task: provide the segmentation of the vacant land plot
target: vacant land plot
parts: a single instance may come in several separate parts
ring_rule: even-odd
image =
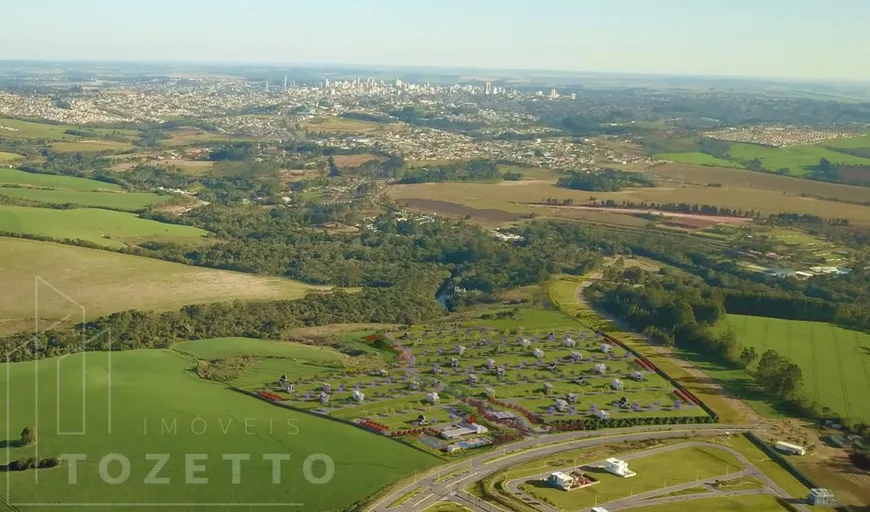
[[[463,217],[467,215],[472,217],[495,222],[508,222],[520,219],[521,215],[497,209],[482,209],[450,202],[418,198],[412,198],[399,202],[403,205],[411,209],[437,213],[443,215],[457,217]]]
[[[490,209],[527,214],[534,210],[524,204],[540,202],[549,197],[559,200],[570,199],[577,205],[587,204],[592,196],[600,201],[609,199],[620,203],[624,200],[636,202],[646,201],[701,204],[758,211],[764,214],[789,212],[813,214],[825,218],[848,218],[853,224],[870,225],[870,207],[861,205],[794,196],[763,189],[728,187],[713,187],[698,185],[671,185],[664,182],[653,188],[634,188],[608,193],[570,190],[556,187],[555,183],[535,181],[507,182],[494,184],[448,183],[404,185],[393,186],[389,193],[390,197],[403,204],[413,199],[421,199],[459,204],[478,209]]]
[[[236,140],[241,141],[248,140],[252,140],[251,138],[241,137],[234,137],[229,135],[207,132],[194,127],[180,127],[170,131],[168,138],[160,140],[161,145],[168,146],[181,146],[191,144]]]
[[[0,206],[0,231],[18,234],[30,234],[60,239],[83,240],[107,247],[121,248],[149,241],[173,242],[183,244],[202,243],[207,232],[194,227],[170,224],[140,218],[132,214],[107,210],[86,208],[65,210],[59,209]]]
[[[136,211],[144,209],[150,206],[158,206],[171,200],[173,196],[148,193],[126,192],[100,192],[61,190],[53,190],[11,187],[0,187],[0,195],[51,204],[72,204],[82,206],[129,211]]]
[[[121,191],[121,186],[114,184],[90,179],[66,176],[32,173],[22,171],[14,169],[0,168],[0,184],[10,184],[33,187],[71,190],[88,191],[102,190],[105,191]]]
[[[177,510],[192,508],[184,505],[270,503],[274,505],[293,503],[292,509],[306,511],[341,510],[395,481],[438,464],[438,459],[394,441],[350,426],[281,408],[230,390],[217,383],[202,380],[190,372],[190,358],[172,351],[155,349],[111,353],[97,352],[74,354],[64,358],[0,366],[0,378],[13,391],[0,397],[2,408],[12,413],[0,428],[4,440],[17,439],[25,426],[35,429],[39,443],[29,447],[12,447],[8,457],[13,460],[30,456],[48,457],[66,453],[85,453],[86,460],[78,463],[77,485],[69,485],[68,462],[62,468],[40,471],[37,484],[33,471],[7,473],[0,486],[12,503],[128,503],[133,509],[137,503],[160,503]],[[107,454],[120,454],[130,462],[130,478],[110,486],[97,472],[98,462]],[[145,479],[156,463],[146,458],[148,453],[169,454],[161,476],[168,479],[157,494]],[[186,454],[202,454],[198,460],[200,485],[189,485],[185,477]],[[309,461],[312,476],[326,478],[328,485],[303,476],[303,463],[312,454],[326,454],[334,469],[331,479],[323,457]],[[224,453],[243,453],[251,457],[240,464],[240,484],[233,485],[231,467]],[[291,457],[281,463],[280,484],[273,483],[273,463],[267,454],[287,454]],[[65,432],[82,432],[81,436],[58,435]]]
[[[133,139],[139,137],[139,132],[134,130],[93,128],[74,125],[43,123],[4,118],[0,118],[0,137],[22,139],[78,140],[79,137],[64,133],[68,130],[85,130],[100,136],[115,136]]]
[[[18,160],[24,157],[15,153],[4,152],[0,151],[0,163],[4,163],[13,161]]]
[[[154,310],[173,310],[187,304],[234,300],[275,299],[297,299],[316,288],[297,281],[203,268],[99,250],[14,238],[0,238],[0,278],[4,292],[0,297],[0,330],[7,331],[33,327],[37,279],[39,284],[39,317],[47,322],[60,320],[67,315],[77,315],[69,321],[81,321],[81,312],[75,304],[81,304],[89,318],[129,309]],[[61,293],[76,303],[65,299]]]
[[[326,361],[342,361],[348,357],[330,349],[309,346],[297,343],[272,341],[248,338],[234,337],[236,338],[222,338],[199,340],[183,342],[173,345],[172,349],[203,359],[216,359],[249,355],[254,356],[271,357],[321,362]]]
[[[341,168],[352,167],[357,167],[370,160],[381,160],[381,158],[376,155],[370,154],[355,154],[351,155],[334,155],[333,159],[337,167]]]
[[[748,189],[769,191],[777,194],[802,195],[826,198],[834,198],[842,201],[865,202],[870,201],[870,188],[816,181],[767,173],[724,168],[681,164],[667,164],[652,168],[647,172],[652,175],[698,185],[719,184],[725,190]]]
[[[133,145],[127,142],[122,142],[110,140],[82,140],[71,142],[58,142],[51,145],[52,149],[58,152],[90,152],[113,151],[125,151],[133,148]]]
[[[629,468],[638,474],[630,478],[624,478],[613,475],[602,470],[586,470],[601,482],[591,487],[567,492],[549,487],[543,482],[534,480],[527,483],[526,487],[533,495],[546,500],[562,510],[575,510],[628,497],[632,494],[638,494],[676,485],[727,474],[742,470],[743,466],[733,455],[719,448],[703,446],[694,446],[667,451],[629,460]]]
[[[695,165],[699,165],[719,167],[724,167],[745,168],[742,164],[724,159],[721,159],[705,153],[697,152],[688,152],[686,153],[665,153],[653,155],[657,158],[664,160],[670,160],[676,162]]]
[[[789,358],[801,367],[804,381],[803,394],[843,417],[865,422],[870,421],[870,402],[866,398],[870,393],[870,335],[837,327],[826,323],[789,320],[736,315],[729,315],[728,320],[743,345],[755,347],[759,354],[771,349]]]
[[[314,132],[341,133],[366,133],[381,129],[394,129],[394,127],[377,123],[352,119],[348,119],[339,117],[326,117],[324,118],[318,118],[307,121],[302,125],[309,131]]]

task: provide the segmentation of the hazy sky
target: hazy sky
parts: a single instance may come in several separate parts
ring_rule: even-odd
[[[870,80],[870,0],[368,0],[0,0],[4,21],[0,36],[0,59],[186,61],[408,65],[668,73]]]

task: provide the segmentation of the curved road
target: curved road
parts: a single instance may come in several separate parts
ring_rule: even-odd
[[[365,510],[372,512],[420,512],[439,500],[460,497],[466,493],[458,492],[460,488],[481,480],[495,473],[526,462],[567,450],[622,442],[686,437],[692,435],[721,435],[733,432],[743,432],[748,430],[747,426],[735,425],[699,424],[695,425],[677,425],[647,426],[619,429],[606,429],[595,431],[583,431],[549,435],[534,439],[529,439],[504,447],[501,451],[489,452],[446,467],[434,470],[413,482],[396,489],[378,500]],[[421,486],[424,490],[398,507],[387,508],[392,503]],[[476,510],[498,510],[497,507],[475,500]],[[449,478],[436,482],[439,476],[451,473]]]
[[[712,447],[728,452],[744,465],[744,469],[723,475],[654,490],[606,503],[600,504],[609,510],[619,510],[657,504],[663,504],[728,495],[760,494],[766,491],[784,499],[793,499],[788,493],[765,474],[759,470],[741,453],[727,446],[704,442],[686,442],[634,453],[621,457],[625,461],[694,446],[701,446]],[[651,500],[656,496],[711,483],[718,481],[729,480],[743,476],[751,476],[765,484],[766,489],[755,489],[744,491],[716,492],[692,495],[672,496]],[[529,496],[519,489],[519,485],[526,481],[543,478],[554,470],[513,480],[506,482],[506,488],[516,496]],[[535,503],[536,507],[546,512],[560,512],[555,508],[530,497]],[[604,460],[589,464],[587,466],[603,466]],[[804,506],[794,503],[795,507],[800,510],[808,510]]]

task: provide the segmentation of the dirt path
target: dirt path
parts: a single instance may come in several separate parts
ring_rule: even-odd
[[[719,395],[733,408],[746,417],[746,422],[756,424],[761,422],[762,418],[746,404],[729,393],[719,384],[703,371],[697,368],[693,364],[674,355],[673,350],[668,347],[661,346],[644,339],[645,343],[655,355],[667,359],[690,375],[694,379],[696,384],[703,386],[706,392]],[[584,290],[590,285],[603,277],[603,271],[599,270],[585,276],[583,281],[578,285],[575,295],[576,300],[581,307],[593,312],[602,318],[609,321],[620,330],[628,333],[632,332],[631,328],[619,319],[596,309],[589,303],[584,294]]]

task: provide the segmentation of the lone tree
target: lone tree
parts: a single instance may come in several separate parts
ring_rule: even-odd
[[[20,441],[22,446],[30,446],[36,442],[36,436],[34,431],[29,427],[25,427],[22,431]]]

